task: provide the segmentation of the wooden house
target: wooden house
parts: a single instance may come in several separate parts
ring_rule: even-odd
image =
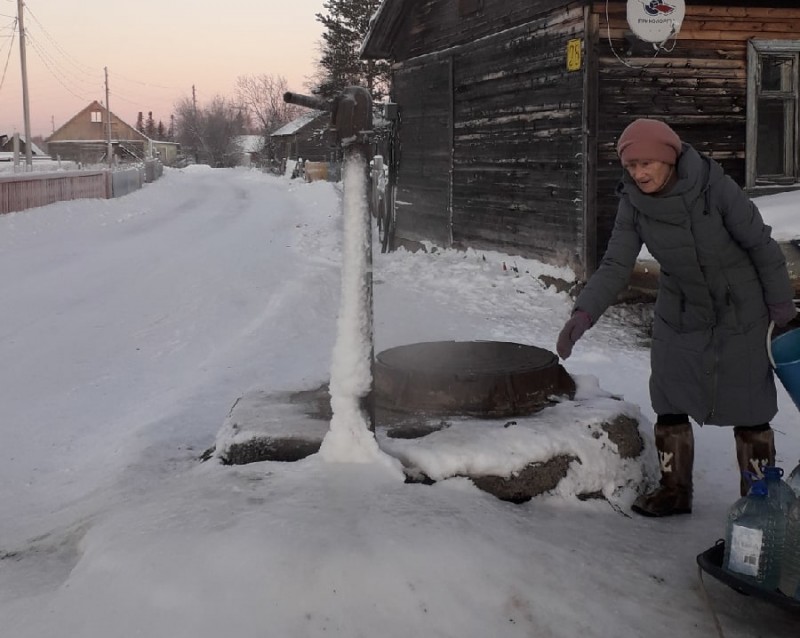
[[[108,112],[104,106],[97,101],[93,101],[52,134],[47,140],[49,153],[54,158],[68,159],[86,164],[106,162],[109,137],[108,126]],[[113,153],[119,161],[141,161],[150,157],[151,147],[151,140],[111,112],[111,125],[110,138]]]
[[[274,154],[274,159],[284,162],[288,159],[292,160],[329,161],[334,151],[333,140],[329,133],[330,115],[329,111],[309,110],[294,120],[288,123],[270,134],[270,139]]]
[[[17,148],[19,155],[24,159],[27,152],[27,142],[24,136],[19,134],[11,135],[0,134],[0,159],[4,159],[13,158],[14,148],[15,143],[14,140],[15,135],[18,137]],[[47,154],[35,143],[31,141],[31,152],[32,158],[48,158]]]
[[[392,64],[391,98],[400,111],[393,139],[397,151],[395,242],[427,240],[442,245],[492,249],[572,266],[582,278],[592,273],[607,245],[616,211],[615,186],[622,174],[614,143],[624,127],[639,116],[666,120],[685,141],[718,160],[736,181],[753,192],[800,185],[800,78],[800,3],[796,0],[661,0],[566,1],[562,0],[384,0],[374,17],[361,51],[365,59],[388,59]],[[665,41],[653,42],[637,34],[628,11],[684,12],[682,21],[674,20]]]

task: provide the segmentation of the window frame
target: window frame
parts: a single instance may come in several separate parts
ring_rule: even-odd
[[[800,40],[767,40],[749,39],[748,43],[747,56],[747,121],[746,144],[746,172],[745,176],[746,188],[753,188],[758,185],[794,183],[800,181]],[[791,105],[791,116],[787,115],[785,130],[791,129],[792,139],[785,149],[784,166],[786,167],[783,175],[758,175],[758,142],[759,102],[764,99],[781,102],[785,105]],[[788,58],[793,60],[792,88],[788,91],[764,91],[761,87],[761,76],[764,57]]]

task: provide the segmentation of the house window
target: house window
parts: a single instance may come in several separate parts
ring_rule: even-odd
[[[103,122],[102,111],[92,111],[91,114],[91,122],[94,123],[101,123]]]
[[[800,41],[750,40],[748,48],[748,79],[747,166],[746,185],[750,188],[760,185],[796,183],[800,178],[798,150],[800,146]]]
[[[459,16],[463,17],[477,12],[483,8],[483,0],[458,0],[458,10]]]

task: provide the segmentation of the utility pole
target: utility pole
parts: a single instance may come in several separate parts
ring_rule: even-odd
[[[108,71],[107,67],[104,67],[105,77],[105,96],[107,116],[107,155],[109,168],[113,168],[113,150],[111,138],[112,131],[111,124],[111,114],[109,100],[109,94]]]
[[[27,69],[24,22],[24,4],[23,0],[17,0],[20,48],[21,71],[22,79],[23,107],[24,124],[26,155],[26,170],[32,170],[32,148],[30,124],[30,116],[29,99],[27,79]]]

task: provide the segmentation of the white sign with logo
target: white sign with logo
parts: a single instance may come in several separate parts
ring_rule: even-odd
[[[662,43],[679,33],[685,14],[685,0],[627,0],[627,18],[629,26],[635,35],[644,41],[656,43]]]

